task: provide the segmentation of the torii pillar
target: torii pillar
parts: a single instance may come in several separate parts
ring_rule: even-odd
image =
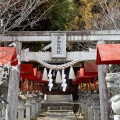
[[[100,103],[101,118],[101,120],[110,120],[110,111],[109,113],[110,109],[109,98],[109,93],[107,87],[107,85],[105,79],[107,71],[107,66],[105,65],[98,65],[98,74],[99,88]],[[103,41],[99,41],[98,44],[105,44],[105,42]]]
[[[18,71],[14,70],[13,71],[11,67],[10,72],[10,74],[8,88],[8,94],[7,101],[9,102],[6,109],[6,115],[5,120],[17,120],[17,112],[18,98],[19,87],[20,73]],[[17,46],[16,47],[17,55],[20,55],[21,45],[22,44],[18,41],[15,41],[15,42]]]

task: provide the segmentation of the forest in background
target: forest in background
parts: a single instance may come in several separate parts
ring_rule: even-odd
[[[1,0],[0,3],[0,14],[1,24],[0,31],[4,33],[4,32],[11,31],[59,31],[57,30],[63,31],[67,31],[96,30],[100,30],[119,29],[120,27],[120,0],[6,0]]]

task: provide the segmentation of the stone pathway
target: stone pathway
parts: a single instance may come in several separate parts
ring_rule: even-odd
[[[48,106],[47,109],[46,114],[44,111],[44,115],[42,111],[38,120],[77,120],[76,116],[73,111],[72,108],[72,106]]]
[[[40,116],[36,119],[39,120],[85,120],[84,117],[80,116],[81,115],[77,113],[79,112],[77,112],[79,103],[77,102],[71,103],[73,102],[61,103],[57,103],[53,102],[55,103],[43,103],[42,106],[42,111],[40,111]]]
[[[61,114],[61,116],[59,116],[60,114],[58,116],[54,114],[52,115],[52,114],[50,115],[50,114],[48,114],[48,112],[41,112],[40,116],[37,118],[37,120],[45,120],[46,119],[47,120],[48,116],[51,116],[51,118],[54,116],[59,117],[59,118],[56,118],[56,120],[72,120],[72,119],[69,119],[70,118],[70,116],[68,117],[68,119],[63,119],[61,116],[64,114]],[[78,114],[78,113],[75,113],[76,114],[72,113],[73,114],[75,115],[76,119],[75,120],[85,120],[86,119]],[[48,120],[55,120],[54,118],[53,119],[48,119]],[[71,113],[71,112],[70,113]],[[74,120],[74,119],[73,120]]]

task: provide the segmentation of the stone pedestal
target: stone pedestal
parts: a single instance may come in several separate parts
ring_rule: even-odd
[[[78,111],[80,115],[81,109],[81,99],[79,97],[79,110]]]
[[[30,113],[30,109],[32,105],[31,103],[32,95],[28,93],[25,95],[27,99],[26,100],[25,106],[26,108],[26,120],[30,120],[30,115],[31,117]]]
[[[94,115],[93,119],[94,117],[94,120],[101,120],[100,117],[100,106],[92,106],[93,111]]]
[[[31,102],[32,105],[31,110],[31,120],[37,120],[36,113],[36,105],[35,96],[36,96],[34,92],[33,91],[32,96],[33,96]]]
[[[40,100],[39,99],[38,92],[36,90],[35,102],[36,100],[36,116],[39,116],[39,104]]]
[[[114,114],[114,120],[120,120],[120,72],[115,72],[117,73],[108,73],[105,78],[107,83],[107,87],[109,90],[112,96],[110,100],[111,104],[111,107]]]
[[[90,114],[90,109],[89,108],[91,107],[90,105],[92,104],[92,99],[91,99],[91,96],[92,94],[91,94],[91,91],[88,91],[85,97],[86,98],[86,104],[85,104],[85,107],[86,107],[86,114],[85,113],[87,119],[89,119],[89,115],[88,115],[88,112]],[[88,109],[89,109],[89,112]],[[88,108],[88,107],[90,107]]]
[[[41,106],[42,104],[41,103],[43,95],[44,94],[39,91],[38,95],[39,97],[39,111],[41,111]]]
[[[85,96],[86,92],[83,92],[81,96],[81,101],[80,99],[81,107],[81,112],[80,117],[85,117],[85,110],[86,98]]]
[[[83,99],[84,97],[83,102],[83,114],[84,112],[86,119],[87,117],[87,113],[88,115],[87,111],[88,113],[87,106],[87,101],[88,97],[87,92],[86,90],[83,95]]]
[[[94,120],[101,120],[100,115],[100,106],[99,99],[99,95],[95,93],[92,97],[93,97],[93,105],[91,106],[93,110],[94,115],[93,119],[94,117]]]
[[[91,107],[92,103],[88,103],[88,120],[93,120],[93,111]]]
[[[87,102],[86,100],[82,102],[85,104],[83,104],[84,106],[84,112],[86,118],[87,116],[87,104],[86,106]]]
[[[79,91],[78,96],[79,94],[79,99],[78,97],[79,103],[79,111],[78,109],[79,115],[82,109],[81,108],[81,101],[82,91]]]
[[[22,101],[19,101],[19,105],[17,106],[18,112],[18,120],[24,120],[24,112],[25,108],[24,105],[24,101],[20,100]]]
[[[92,100],[88,99],[90,100],[87,102],[88,113],[87,117],[88,115],[88,120],[92,120],[93,118],[93,109],[91,107],[93,104]]]

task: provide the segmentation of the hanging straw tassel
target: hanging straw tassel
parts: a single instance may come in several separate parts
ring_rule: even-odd
[[[69,79],[75,80],[75,75],[72,65],[70,68],[69,75]]]
[[[60,72],[58,69],[55,82],[58,83],[62,83]]]
[[[44,81],[48,81],[47,69],[45,68],[44,68],[42,80]]]

